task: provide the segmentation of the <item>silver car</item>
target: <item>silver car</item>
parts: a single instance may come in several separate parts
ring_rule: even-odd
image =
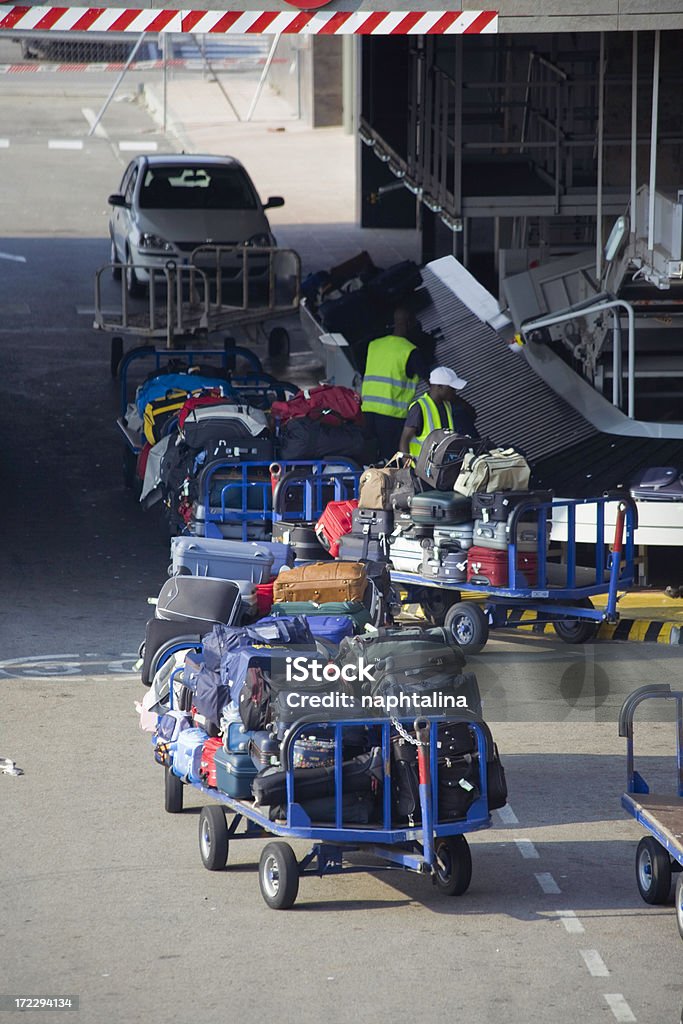
[[[108,201],[112,209],[109,226],[114,277],[121,279],[121,264],[126,265],[126,283],[129,295],[140,295],[149,279],[149,268],[164,268],[170,260],[186,265],[193,250],[204,244],[227,246],[245,245],[259,247],[276,245],[264,210],[285,205],[283,197],[273,196],[263,205],[254,186],[241,163],[232,157],[177,154],[138,156],[127,166],[118,192],[109,196]],[[239,279],[243,261],[236,256],[234,260],[234,278]],[[250,261],[249,275],[258,268],[258,261]]]

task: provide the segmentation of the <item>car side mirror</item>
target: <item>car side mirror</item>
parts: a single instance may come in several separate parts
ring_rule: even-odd
[[[111,194],[107,201],[109,205],[117,207],[125,207],[128,205],[124,197],[120,194]]]
[[[270,196],[264,206],[264,210],[276,208],[284,206],[285,202],[284,198],[280,196]]]

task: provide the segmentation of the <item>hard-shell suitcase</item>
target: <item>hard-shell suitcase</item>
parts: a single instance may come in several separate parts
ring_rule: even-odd
[[[247,728],[240,719],[228,723],[224,732],[223,745],[228,752],[235,753],[248,753],[250,740],[255,733]]]
[[[465,454],[471,451],[479,452],[488,449],[488,441],[479,441],[467,435],[462,435],[444,427],[431,432],[424,440],[416,461],[415,470],[417,477],[435,489],[441,491],[453,490],[453,486],[460,472]]]
[[[210,621],[217,623],[230,624],[236,621],[241,611],[240,593],[238,584],[230,580],[201,576],[180,575],[171,577],[162,586],[157,601],[155,614],[158,618],[173,621],[182,621],[188,624]]]
[[[294,551],[296,561],[317,561],[333,558],[321,544],[315,532],[315,523],[311,522],[280,521],[274,520],[272,526],[272,539],[289,545]]]
[[[352,530],[352,512],[357,509],[358,503],[356,499],[333,501],[327,504],[315,527],[315,532],[321,543],[330,553],[334,558],[338,557],[340,539]]]
[[[171,573],[176,574],[186,571],[195,576],[207,576],[235,581],[246,580],[256,583],[267,582],[273,574],[274,552],[268,544],[196,537],[177,536],[171,538]]]
[[[216,774],[215,755],[217,750],[221,749],[222,742],[220,738],[215,738],[211,737],[203,745],[199,771],[200,777],[200,781],[210,787],[217,788]]]
[[[683,501],[683,474],[680,469],[673,467],[653,467],[644,471],[631,483],[630,492],[632,497],[639,500],[674,501]]]
[[[350,534],[341,537],[339,545],[339,558],[348,561],[357,561],[370,560],[379,562],[388,560],[388,540],[379,539],[372,539],[368,536],[364,537]]]
[[[251,785],[257,774],[257,770],[248,753],[231,753],[221,747],[215,752],[216,785],[219,790],[236,799],[251,800]]]
[[[473,545],[474,522],[469,522],[456,525],[446,525],[434,526],[433,533],[434,546],[437,548],[450,546],[459,549],[466,550]]]
[[[270,614],[273,602],[273,581],[256,585],[257,610],[259,618]]]
[[[487,522],[481,519],[475,521],[473,535],[474,545],[506,552],[511,538],[508,536],[507,525],[506,521],[494,520]],[[538,542],[538,527],[536,522],[520,522],[517,527],[516,538],[517,550],[529,552],[537,550]]]
[[[260,730],[250,734],[248,748],[250,756],[255,767],[259,771],[266,767],[280,766],[280,743],[276,736],[270,730]]]
[[[429,491],[422,494],[414,496],[410,501],[409,505],[411,517],[415,523],[437,525],[466,523],[472,520],[471,500],[451,491]]]
[[[523,491],[510,491],[482,492],[476,492],[471,497],[473,518],[482,520],[486,522],[495,521],[501,521],[506,522],[511,511],[520,504],[526,502],[541,504],[552,502],[553,498],[553,492],[549,490]],[[523,519],[538,520],[538,510],[530,509],[523,512]]]
[[[172,767],[173,773],[181,778],[186,778],[193,782],[200,782],[200,768],[203,745],[209,738],[207,733],[202,728],[189,728],[181,731],[178,736],[176,748],[173,754],[173,762]]]
[[[321,562],[281,571],[274,583],[274,599],[276,603],[291,601],[313,601],[317,602],[362,600],[367,586],[367,577],[363,565],[357,562]]]
[[[351,532],[353,536],[369,536],[373,539],[389,536],[393,532],[394,526],[394,515],[393,511],[362,508],[355,507],[352,513],[352,525]]]
[[[392,538],[390,549],[390,561],[396,571],[420,573],[424,555],[423,540],[400,536]]]
[[[412,539],[416,539],[431,538],[434,533],[434,526],[430,524],[417,524],[413,521],[409,511],[403,511],[395,510],[394,515],[394,524],[393,537],[401,536]]]
[[[467,568],[468,562],[467,551],[463,550],[459,551],[444,548],[438,549],[434,548],[431,552],[426,552],[422,569],[423,575],[442,582],[461,583],[467,581]]]
[[[216,427],[199,450],[204,452],[204,466],[218,461],[231,463],[238,462],[247,462],[270,463],[274,457],[275,451],[273,439],[268,437],[237,436],[230,434],[227,427],[219,434]]]
[[[508,550],[502,551],[481,547],[474,546],[468,550],[468,567],[467,578],[468,582],[495,587],[507,587],[509,582],[508,573]],[[537,582],[538,560],[535,552],[521,552],[517,553],[517,570],[516,583],[517,587],[532,586]]]

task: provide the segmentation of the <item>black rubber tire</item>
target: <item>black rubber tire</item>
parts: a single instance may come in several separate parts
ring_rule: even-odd
[[[454,639],[467,655],[479,654],[486,644],[489,636],[489,625],[486,615],[479,605],[472,601],[458,602],[449,608],[444,618],[444,627],[449,630]]]
[[[452,896],[462,895],[470,885],[472,874],[472,862],[469,847],[464,836],[459,835],[438,838],[435,843],[435,883],[437,888],[443,895]]]
[[[651,905],[659,905],[668,902],[672,877],[670,857],[666,850],[651,836],[643,837],[637,846],[635,867],[637,884],[642,900]]]
[[[553,623],[553,627],[558,637],[565,643],[576,645],[588,642],[594,638],[597,632],[599,624],[597,621],[585,619],[569,619]],[[593,608],[592,602],[588,598],[575,602],[576,607]]]
[[[267,350],[269,359],[273,361],[284,361],[288,359],[290,354],[290,337],[288,331],[282,327],[274,327],[269,333]]]
[[[126,261],[128,265],[125,272],[126,280],[126,289],[130,298],[136,298],[141,297],[144,293],[144,287],[138,279],[134,267],[131,262],[130,252],[126,252]]]
[[[110,238],[110,262],[112,265],[112,278],[116,281],[120,281],[122,276],[122,270],[120,262],[119,262],[113,238]]]
[[[289,844],[279,841],[267,843],[262,852],[259,864],[259,886],[264,900],[271,909],[280,910],[288,909],[295,903],[299,886],[299,869],[294,852]]]
[[[675,889],[675,906],[676,922],[680,937],[683,939],[683,873],[678,873]]]
[[[202,862],[206,869],[212,871],[221,871],[225,869],[228,858],[229,847],[228,832],[225,814],[222,807],[217,805],[209,805],[201,809],[199,820],[199,845]]]
[[[165,769],[164,807],[166,812],[172,814],[177,814],[182,812],[183,808],[183,782],[173,773],[168,765]]]
[[[432,626],[443,626],[447,612],[452,605],[460,602],[460,592],[447,590],[439,588],[423,588],[419,594],[419,601],[426,619]]]
[[[119,336],[114,336],[111,341],[110,352],[110,371],[112,378],[117,379],[120,364],[123,357],[123,346],[124,348],[123,338]]]

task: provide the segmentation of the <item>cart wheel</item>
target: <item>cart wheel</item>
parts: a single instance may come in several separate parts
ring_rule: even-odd
[[[165,796],[164,805],[166,812],[173,814],[181,813],[183,809],[183,784],[179,778],[173,774],[168,765],[165,769]]]
[[[434,626],[442,626],[448,611],[454,604],[460,602],[460,592],[443,590],[435,588],[424,588],[419,594],[419,602],[429,623]]]
[[[470,885],[472,873],[472,864],[470,850],[464,835],[441,837],[436,841],[434,850],[435,860],[435,879],[436,885],[440,892],[449,896],[462,895]]]
[[[299,883],[299,869],[294,852],[289,844],[278,841],[268,843],[262,852],[259,865],[259,884],[262,896],[267,904],[271,909],[281,910],[288,909],[294,904],[298,893]]]
[[[484,647],[488,639],[489,631],[488,619],[479,605],[472,601],[454,603],[447,611],[444,618],[444,626],[451,634],[460,647],[468,654],[478,654]]]
[[[202,807],[199,819],[199,845],[202,862],[206,869],[212,871],[220,871],[225,869],[228,858],[229,845],[227,823],[222,807],[215,805]]]
[[[639,842],[636,854],[636,880],[641,897],[647,903],[653,905],[666,903],[668,899],[671,885],[671,864],[669,856],[665,849],[651,836],[646,836]]]
[[[123,338],[119,336],[112,337],[110,348],[110,370],[112,378],[116,379],[120,363],[123,356]]]
[[[675,903],[676,921],[680,937],[683,939],[683,873],[679,873],[678,876],[675,889]]]
[[[599,625],[597,621],[585,619],[566,619],[552,624],[558,637],[568,644],[581,644],[592,640],[595,636]],[[573,603],[578,607],[587,608],[593,608],[592,602],[587,598]]]
[[[275,327],[270,332],[268,336],[268,356],[270,360],[277,361],[283,361],[289,358],[290,352],[290,339],[288,331],[281,327]]]

